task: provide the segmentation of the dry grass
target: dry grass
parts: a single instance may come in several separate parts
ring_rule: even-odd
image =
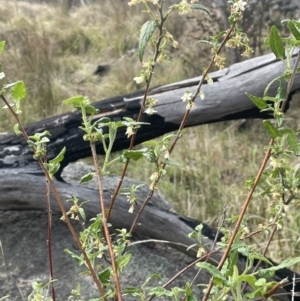
[[[138,30],[145,17],[138,12],[140,8],[128,10],[127,1],[103,1],[99,4],[95,3],[88,6],[74,8],[70,11],[54,6],[16,1],[0,0],[0,39],[7,40],[6,48],[1,58],[8,82],[20,79],[24,80],[28,90],[28,95],[22,119],[27,123],[42,119],[47,116],[57,114],[69,109],[60,105],[63,99],[79,94],[88,95],[92,101],[139,89],[131,79],[138,74],[140,66],[136,54],[132,55],[127,52],[137,46]],[[225,122],[213,125],[207,125],[186,129],[182,138],[172,159],[181,163],[182,168],[170,168],[160,185],[161,191],[180,213],[196,218],[216,226],[222,214],[224,204],[226,204],[227,216],[238,214],[247,193],[244,183],[246,179],[255,175],[264,154],[264,147],[269,141],[260,121],[252,121],[250,127],[243,132],[239,131],[239,122]],[[182,45],[182,53],[178,59],[176,51],[171,54],[174,59],[174,65],[160,68],[156,71],[153,85],[162,84],[195,75],[199,72],[207,59],[208,54],[207,50],[201,50],[201,58],[197,53],[197,47],[184,38],[185,34],[190,35],[194,20],[183,23],[185,27],[179,22],[185,22],[177,16],[169,24],[175,31],[175,37]],[[278,259],[291,255],[299,255],[299,228],[300,220],[296,210],[287,214],[287,227],[279,233],[271,248],[271,258]],[[249,208],[249,228],[255,229],[260,222],[268,219],[266,209],[269,205],[263,203],[258,195]],[[144,162],[142,166],[131,166],[128,175],[136,179],[147,182],[152,169],[148,162]],[[13,122],[2,109],[0,115],[0,132],[11,130]],[[111,64],[111,70],[104,78],[92,75],[99,64]],[[298,126],[299,107],[291,115],[289,121],[293,127]],[[262,237],[252,242],[262,247],[267,238]]]

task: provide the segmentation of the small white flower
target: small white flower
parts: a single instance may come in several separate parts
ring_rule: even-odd
[[[200,89],[199,95],[201,100],[204,100],[205,99],[205,95],[203,91],[201,90]]]
[[[127,4],[130,6],[131,6],[135,5],[139,3],[139,0],[132,0]]]
[[[246,7],[247,3],[248,2],[240,0],[236,2],[233,4],[233,5],[236,11],[244,11],[245,9],[245,5]]]
[[[134,134],[134,130],[132,126],[128,126],[126,130],[125,135],[127,135],[127,138],[129,138]]]
[[[150,107],[147,107],[145,111],[143,112],[149,115],[152,115],[158,111],[154,110],[152,106],[148,106]]]
[[[157,180],[159,177],[159,176],[158,172],[154,172],[150,177],[149,179],[153,182]]]
[[[206,79],[208,85],[212,85],[213,84],[213,80],[212,79],[208,74],[205,79]]]
[[[179,46],[179,45],[178,41],[174,40],[173,41],[172,45],[174,49],[175,48],[178,48]]]
[[[182,102],[189,101],[192,99],[192,93],[188,91],[186,91],[183,96],[183,97],[180,98],[184,101]]]
[[[191,110],[195,108],[195,103],[190,101],[189,101],[186,106],[186,110]]]
[[[144,82],[144,78],[142,77],[134,77],[133,80],[138,84],[139,84]]]
[[[127,211],[132,214],[134,211],[134,205],[130,206],[129,210]]]

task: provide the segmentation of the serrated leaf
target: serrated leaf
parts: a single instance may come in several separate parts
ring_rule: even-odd
[[[169,160],[165,160],[164,163],[171,166],[182,167],[182,165],[178,162],[171,160],[167,159]]]
[[[288,27],[293,35],[296,39],[296,40],[300,40],[300,32],[299,30],[293,21],[289,21],[287,27],[288,25]]]
[[[111,274],[111,270],[110,268],[106,268],[106,269],[98,273],[98,277],[102,284],[108,284],[109,282],[109,281]]]
[[[199,4],[190,4],[190,6],[192,9],[196,9],[204,11],[209,15],[210,15],[210,11],[205,7]]]
[[[1,41],[0,44],[0,54],[3,52],[5,44],[5,41]]]
[[[15,84],[11,90],[11,94],[14,100],[19,101],[25,98],[26,96],[26,89],[23,81],[19,81],[15,83]]]
[[[259,270],[259,275],[263,277],[264,277],[263,275],[267,274],[269,272],[274,272],[281,269],[290,267],[291,266],[300,262],[300,257],[295,257],[297,258],[289,258],[284,260],[279,264],[275,266],[269,267],[271,268],[263,269]]]
[[[163,287],[161,286],[156,286],[158,287],[151,288],[149,291],[148,295],[153,296],[160,297],[164,296],[168,297],[172,297],[173,295],[174,294],[170,291],[169,291]]]
[[[150,140],[142,143],[145,147],[146,146],[150,148],[154,148],[153,149],[158,145],[158,142],[154,140]]]
[[[283,45],[281,36],[280,36],[277,28],[274,24],[271,28],[270,33],[270,46],[273,53],[275,54],[276,58],[283,59],[285,56],[285,50]]]
[[[141,63],[143,60],[144,52],[147,45],[147,44],[152,36],[157,26],[157,22],[153,20],[149,21],[146,21],[148,22],[144,23],[141,29],[139,40],[139,45],[138,49],[139,59]]]
[[[131,254],[128,253],[124,255],[117,259],[116,262],[118,272],[122,272],[123,268],[129,263],[131,258]]]
[[[270,136],[274,139],[278,137],[279,135],[278,129],[272,125],[272,123],[268,120],[264,120],[263,123],[267,130]]]
[[[49,163],[59,163],[64,159],[64,155],[66,151],[66,147],[64,147],[61,151],[56,157],[49,161]]]
[[[249,255],[250,258],[262,261],[272,266],[273,265],[271,261],[262,255],[258,253],[253,252],[252,251]]]
[[[15,124],[14,127],[14,131],[17,136],[21,135],[22,133],[19,128],[19,124]]]
[[[74,259],[78,262],[79,265],[83,265],[81,264],[85,263],[84,259],[73,252],[67,249],[64,249],[64,252],[68,254]]]
[[[78,208],[78,211],[81,218],[84,222],[86,221],[86,217],[85,212],[83,208]]]
[[[239,276],[238,279],[241,282],[246,282],[252,287],[254,287],[257,280],[257,278],[253,275],[245,274],[245,275],[243,274]]]
[[[123,154],[126,158],[131,159],[135,161],[139,160],[144,154],[146,149],[142,149],[144,150],[127,150],[123,152]]]
[[[294,153],[295,155],[299,155],[299,147],[297,137],[295,133],[292,129],[288,128],[287,129],[283,129],[279,131],[279,133],[281,136],[286,135],[287,137],[287,141],[291,149]]]
[[[85,110],[88,115],[94,115],[100,111],[94,107],[93,106],[88,104],[87,106],[86,104]]]
[[[141,289],[144,290],[148,283],[153,279],[155,279],[162,280],[161,276],[158,274],[153,274],[147,278],[143,284],[142,283]]]
[[[148,150],[147,152],[143,153],[143,156],[147,158],[148,161],[152,163],[157,161],[155,160],[157,159],[155,154],[153,150]]]
[[[42,137],[41,140],[39,140],[37,144],[41,144],[50,142],[49,138],[47,137]]]
[[[70,104],[77,108],[80,108],[82,104],[84,106],[85,106],[89,103],[87,102],[85,97],[81,95],[80,95],[64,100],[63,103],[66,104]]]
[[[284,80],[280,80],[280,82],[279,87],[278,87],[276,96],[277,100],[285,100],[286,98],[286,84],[282,81]]]
[[[265,100],[263,98],[257,97],[251,94],[246,92],[246,94],[259,109],[262,110],[266,108],[267,108],[267,104]]]
[[[83,176],[82,176],[79,183],[84,183],[89,181],[92,180],[94,173],[91,172],[87,174]]]
[[[209,263],[205,262],[198,262],[196,265],[197,267],[206,269],[212,276],[221,280],[225,282],[226,282],[226,279],[216,267]]]
[[[142,295],[142,293],[140,289],[139,288],[131,287],[126,287],[124,290],[124,295],[128,295],[127,294],[134,297],[138,297]]]

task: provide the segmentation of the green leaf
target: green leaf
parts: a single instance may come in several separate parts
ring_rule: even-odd
[[[73,252],[67,249],[64,249],[64,252],[68,254],[74,259],[78,262],[79,265],[81,265],[85,263],[84,259]]]
[[[278,265],[270,267],[271,268],[263,269],[259,270],[259,275],[262,277],[264,277],[265,274],[269,272],[274,272],[281,269],[290,267],[291,266],[300,262],[300,257],[295,257],[297,258],[289,258],[284,260]]]
[[[141,29],[141,31],[139,39],[139,45],[138,49],[139,59],[142,63],[143,60],[144,52],[147,44],[154,32],[157,27],[157,22],[153,20],[149,21],[146,21],[148,22],[144,23]]]
[[[247,282],[251,287],[255,287],[255,282],[256,284],[257,278],[253,275],[245,274],[244,276],[243,274],[238,277],[238,278],[240,282]]]
[[[182,165],[178,162],[171,160],[167,159],[169,160],[164,160],[164,163],[171,166],[182,167]]]
[[[143,148],[145,149],[135,150],[127,150],[123,152],[123,154],[126,158],[131,159],[133,159],[135,161],[139,160],[144,154],[147,150],[147,149]]]
[[[15,83],[15,84],[11,90],[11,94],[14,100],[19,101],[25,98],[26,96],[26,89],[23,81],[19,81]]]
[[[64,155],[66,151],[66,147],[64,147],[61,151],[56,157],[49,161],[49,163],[59,163],[64,159]]]
[[[111,274],[111,268],[106,268],[106,269],[98,273],[98,277],[101,282],[101,283],[106,284],[110,283],[109,282],[109,281]]]
[[[19,128],[19,124],[15,124],[14,127],[14,131],[17,136],[21,135],[22,133]]]
[[[267,130],[270,136],[274,139],[278,137],[279,135],[279,133],[276,127],[275,128],[269,120],[264,120],[263,123]]]
[[[84,107],[88,105],[89,103],[85,97],[81,95],[80,95],[64,100],[63,103],[66,104],[70,104],[77,108],[80,108],[81,106],[85,106]]]
[[[296,39],[296,40],[300,40],[300,32],[299,30],[300,26],[296,26],[297,23],[299,24],[298,22],[296,23],[297,22],[291,21],[289,21],[287,27],[288,25],[288,27],[293,35]]]
[[[0,80],[4,78],[5,78],[5,73],[4,72],[0,72]]]
[[[279,101],[284,101],[286,98],[286,84],[282,81],[284,80],[280,80],[280,83],[277,89],[276,99],[277,103]]]
[[[262,255],[258,253],[254,252],[251,252],[249,255],[250,258],[253,259],[259,260],[265,262],[270,265],[272,266],[273,265],[272,262]]]
[[[270,45],[271,49],[277,58],[282,59],[285,57],[285,50],[283,45],[281,36],[280,36],[277,28],[274,24],[271,28],[270,33]]]
[[[154,140],[150,140],[148,141],[142,143],[142,144],[147,147],[152,148],[154,149],[158,144],[158,142]]]
[[[78,211],[81,218],[84,222],[86,221],[86,217],[85,212],[83,208],[78,208]]]
[[[124,290],[124,295],[129,295],[135,297],[140,297],[142,294],[141,290],[139,288],[131,287],[126,287]]]
[[[205,7],[199,4],[190,4],[190,6],[192,9],[196,9],[204,11],[209,15],[210,15],[210,11]]]
[[[222,280],[224,282],[226,282],[226,279],[216,267],[209,263],[205,262],[200,262],[196,264],[197,267],[206,269],[213,277]]]
[[[148,150],[147,152],[143,153],[143,156],[147,158],[148,161],[152,163],[155,162],[156,162],[157,159],[154,151],[152,150]]]
[[[0,54],[3,52],[5,44],[5,41],[1,41],[0,44]]]
[[[158,274],[153,274],[147,278],[143,284],[142,283],[141,289],[144,290],[147,285],[151,280],[157,278],[155,279],[162,280],[161,276]]]
[[[259,109],[262,110],[266,108],[267,108],[267,104],[265,100],[263,98],[257,97],[246,92],[246,94]]]
[[[160,297],[164,296],[168,297],[172,297],[173,295],[174,294],[170,291],[169,291],[163,287],[161,286],[156,286],[158,287],[151,288],[149,291],[148,295],[153,296]]]
[[[126,254],[117,259],[116,262],[118,272],[122,272],[123,268],[128,264],[131,258],[131,254],[127,253]]]
[[[83,183],[91,181],[93,177],[94,173],[93,172],[89,172],[91,173],[86,174],[83,176],[81,178],[79,183]]]
[[[279,130],[280,137],[286,135],[287,137],[287,141],[291,149],[295,155],[299,155],[299,147],[297,137],[295,133],[292,129],[289,128],[285,129]]]
[[[90,115],[94,115],[100,111],[91,105],[87,105],[85,108],[86,113]]]

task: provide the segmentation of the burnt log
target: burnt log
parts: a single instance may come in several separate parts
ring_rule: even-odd
[[[11,300],[19,300],[22,292],[24,298],[30,293],[30,281],[38,281],[47,282],[48,275],[47,240],[47,217],[45,197],[45,181],[43,177],[38,175],[28,175],[24,169],[13,172],[9,171],[0,178],[1,193],[0,198],[0,232],[1,250],[0,271],[0,293],[11,295]],[[153,282],[150,286],[165,283],[180,270],[196,259],[197,248],[186,249],[197,241],[186,237],[201,222],[176,214],[171,207],[157,192],[151,201],[145,208],[134,234],[133,245],[127,248],[133,257],[129,266],[121,277],[122,288],[129,286],[135,286],[140,287],[145,279],[153,273],[162,273],[162,282]],[[79,276],[83,269],[79,267],[63,250],[67,248],[73,252],[78,253],[76,245],[64,222],[60,220],[61,214],[55,199],[51,196],[52,224],[52,247],[54,267],[54,278],[59,280],[56,286],[56,294],[59,300],[66,300],[70,293],[76,286],[79,281],[81,285],[83,298],[97,297],[97,292],[90,278]],[[100,210],[96,181],[82,184],[78,184],[78,179],[84,174],[91,171],[92,167],[85,166],[82,162],[67,166],[62,175],[65,182],[56,181],[56,187],[64,201],[64,205],[68,209],[71,204],[65,201],[75,195],[82,201],[89,200],[84,206],[87,220],[97,214]],[[110,220],[114,227],[129,229],[136,214],[128,213],[129,205],[125,196],[119,195]],[[207,225],[203,224],[203,246],[209,251],[218,232]],[[107,206],[119,178],[109,176],[104,178],[104,196]],[[173,285],[179,285],[183,288],[185,281],[191,281],[197,270],[193,268],[179,278]],[[292,282],[293,272],[287,269],[282,269],[275,273],[274,280],[279,281],[287,277]],[[279,296],[279,300],[286,301],[290,300],[291,283],[279,292],[284,294]],[[203,284],[208,282],[210,276],[204,271],[197,277],[197,283]],[[220,249],[212,256],[209,262],[215,265],[219,262],[222,253]],[[142,200],[148,195],[148,187],[143,187],[137,192],[137,197]],[[149,238],[158,240],[147,244],[135,245],[135,242]],[[141,184],[125,178],[124,187]],[[194,287],[195,294],[199,300],[203,293],[198,287]],[[246,259],[240,255],[239,265],[242,270]],[[74,225],[77,231],[81,230],[81,224],[76,221]],[[295,291],[300,291],[300,285],[296,284]],[[293,300],[300,301],[299,296]]]
[[[192,110],[187,122],[186,127],[226,120],[232,120],[246,118],[272,118],[270,114],[266,112],[262,114],[245,94],[247,92],[258,96],[262,96],[265,88],[270,81],[283,73],[284,67],[281,62],[276,60],[273,54],[263,56],[235,64],[223,70],[211,73],[214,84],[210,86],[205,84],[202,89],[205,94],[205,100],[197,99],[196,108]],[[159,103],[155,108],[157,112],[150,116],[144,113],[142,121],[150,124],[139,129],[135,144],[139,144],[147,140],[155,138],[178,128],[186,109],[186,105],[181,98],[186,91],[194,92],[201,77],[198,77],[154,88],[150,92],[150,96],[158,99]],[[58,180],[63,167],[69,163],[91,155],[91,151],[88,143],[82,140],[83,132],[78,128],[81,124],[81,112],[74,111],[68,113],[52,117],[27,126],[26,129],[29,135],[47,130],[51,133],[50,142],[48,146],[48,159],[52,159],[59,153],[63,146],[67,147],[66,155],[60,171],[57,175]],[[26,167],[29,173],[36,173],[40,170],[33,158],[31,151],[22,137],[16,137],[14,132],[0,137],[0,169]],[[96,119],[105,116],[110,117],[112,121],[122,120],[124,116],[136,119],[141,106],[142,91],[120,96],[92,103],[101,112],[93,118]],[[121,128],[118,132],[113,151],[125,149],[130,145],[125,133],[125,128]],[[298,73],[293,84],[291,95],[299,91],[300,87],[300,74]],[[97,154],[104,154],[102,144],[97,143]],[[270,94],[275,95],[277,86],[273,85],[270,90]]]

